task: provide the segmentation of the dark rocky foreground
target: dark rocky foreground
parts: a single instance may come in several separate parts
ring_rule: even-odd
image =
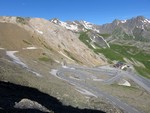
[[[49,110],[50,112],[51,113],[104,113],[104,112],[96,110],[87,109],[83,109],[75,108],[71,106],[67,106],[63,105],[60,101],[53,97],[48,95],[48,94],[43,93],[36,89],[24,86],[22,86],[7,82],[4,82],[0,81],[0,112],[3,113],[45,113],[45,112],[40,110],[40,109],[31,108],[15,108],[13,107],[23,99],[25,98],[36,102],[38,103]],[[28,106],[27,104],[26,106]]]

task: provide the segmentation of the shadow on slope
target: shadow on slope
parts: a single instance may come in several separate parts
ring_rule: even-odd
[[[26,86],[22,86],[7,82],[4,82],[0,81],[0,109],[0,113],[1,111],[5,113],[15,112],[16,113],[42,113],[44,112],[34,109],[18,109],[14,108],[15,102],[19,102],[21,99],[26,98],[35,101],[39,103],[43,106],[50,110],[54,111],[54,113],[104,113],[104,112],[96,110],[87,109],[83,109],[75,108],[71,106],[67,106],[63,105],[62,104],[60,101],[53,97],[48,95],[48,94],[43,93],[36,89],[27,87]]]

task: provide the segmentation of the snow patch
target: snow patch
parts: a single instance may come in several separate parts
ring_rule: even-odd
[[[132,86],[131,85],[127,80],[123,79],[120,83],[117,84],[119,85],[128,86]]]
[[[31,50],[35,49],[39,49],[36,47],[27,47],[22,49],[25,49],[23,50],[27,49]]]
[[[95,50],[96,48],[92,43],[91,45]]]
[[[100,31],[98,29],[94,28],[92,23],[84,21],[79,22],[87,29],[89,29],[95,31],[99,33]]]
[[[24,67],[28,68],[28,66],[24,63],[17,57],[15,55],[13,55],[19,51],[6,51],[6,55],[12,58],[14,62],[23,66]]]
[[[96,29],[92,29],[95,31],[99,33],[100,33],[100,31]]]
[[[81,22],[86,29],[92,29],[92,24],[90,22],[82,21]]]
[[[68,29],[77,31],[78,29],[79,28],[75,25],[70,25],[69,27],[65,27]]]
[[[126,23],[126,20],[122,20],[121,23]]]
[[[124,65],[120,68],[123,70],[125,68],[127,68],[127,65]]]
[[[101,79],[93,79],[93,81],[104,81]]]
[[[54,69],[53,68],[50,72],[52,75],[57,76],[57,74],[58,70]]]
[[[65,22],[60,21],[60,25],[65,28],[71,30],[78,31],[78,26],[76,25],[72,25],[74,24],[70,25]]]
[[[37,29],[36,30],[37,32],[41,34],[43,34],[43,32]]]
[[[3,50],[5,49],[0,47],[1,50]]]
[[[59,63],[61,62],[57,60],[53,60],[57,63]]]
[[[71,69],[75,70],[75,68],[71,67],[63,66],[61,67]]]
[[[77,27],[79,25],[77,23],[73,21],[73,25],[74,23]]]
[[[142,22],[146,23],[150,23],[150,20],[146,19]]]
[[[29,69],[28,70],[28,71],[33,73],[34,74],[39,77],[42,77],[42,75],[36,72]]]
[[[57,22],[57,20],[52,21],[56,24]]]

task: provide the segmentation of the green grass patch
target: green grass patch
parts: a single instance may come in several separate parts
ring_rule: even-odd
[[[137,48],[133,46],[120,45],[114,44],[110,44],[110,47],[112,48],[107,48],[97,49],[93,51],[98,52],[105,54],[104,55],[111,60],[118,60],[116,59],[121,60],[123,60],[123,58],[127,58],[129,59],[133,58],[137,60],[140,60],[141,58],[147,60],[149,56],[150,55],[147,55],[143,53]]]
[[[50,58],[46,56],[41,57],[38,59],[41,61],[48,62],[52,62],[54,61]]]
[[[139,74],[146,78],[150,79],[150,70],[149,69],[135,66],[134,67]]]
[[[132,61],[131,58],[132,58],[142,63],[143,65],[144,63],[145,68],[135,66],[135,68],[139,74],[145,77],[150,79],[150,54],[146,53],[144,53],[144,51],[138,49],[137,47],[124,45],[110,44],[110,47],[112,48],[104,48],[98,49],[94,49],[94,52],[98,54],[98,53],[102,53],[106,58],[112,61],[114,60],[119,61],[123,61],[125,62],[123,58],[127,58]]]
[[[93,48],[90,44],[91,40],[87,34],[87,32],[81,32],[79,37],[80,41],[82,41],[86,46],[87,44],[88,48],[93,49]]]
[[[106,49],[94,49],[94,52],[98,54],[98,53],[102,53],[104,56],[110,60],[118,60],[116,61],[120,60],[118,61],[123,61],[123,56],[121,54],[117,53],[113,50],[109,48],[104,48]]]

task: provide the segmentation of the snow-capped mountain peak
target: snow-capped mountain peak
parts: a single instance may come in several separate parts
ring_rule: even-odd
[[[106,34],[110,34],[110,36],[119,37],[124,36],[122,33],[126,34],[133,37],[137,37],[139,36],[139,39],[141,39],[141,37],[146,37],[144,38],[149,39],[150,20],[145,18],[146,17],[141,16],[137,16],[130,19],[124,20],[120,20],[116,19],[111,23],[106,24],[102,25],[96,25],[86,21],[70,21],[64,22],[57,19],[56,18],[50,21],[53,22],[55,24],[59,25],[65,28],[74,32],[79,32],[83,31],[84,32],[88,30],[92,31],[96,33]],[[120,30],[121,32],[121,35],[118,36],[117,34]],[[137,33],[141,33],[141,36],[137,35],[139,34]]]
[[[75,21],[74,23],[69,23],[58,20],[60,19],[55,18],[49,21],[55,24],[59,25],[69,30],[76,31],[78,31],[78,27],[76,23],[75,25]]]
[[[59,20],[55,18],[49,21],[55,24],[59,25],[69,30],[77,32],[79,31],[83,31],[92,30],[96,32],[100,32],[99,31],[95,26],[95,25],[89,22],[85,21],[77,21],[69,22],[71,21],[67,22],[64,22]]]
[[[60,20],[56,18],[52,19],[49,21],[56,24],[58,24],[60,23]]]
[[[150,20],[146,19],[142,22],[146,24],[149,23],[150,23]]]
[[[90,22],[83,21],[80,21],[81,24],[87,29],[92,29],[92,25],[93,26]]]
[[[126,23],[127,20],[122,20],[121,23]]]
[[[77,31],[78,31],[78,26],[74,24],[69,24],[66,22],[60,21],[60,25],[65,28],[70,30]]]

